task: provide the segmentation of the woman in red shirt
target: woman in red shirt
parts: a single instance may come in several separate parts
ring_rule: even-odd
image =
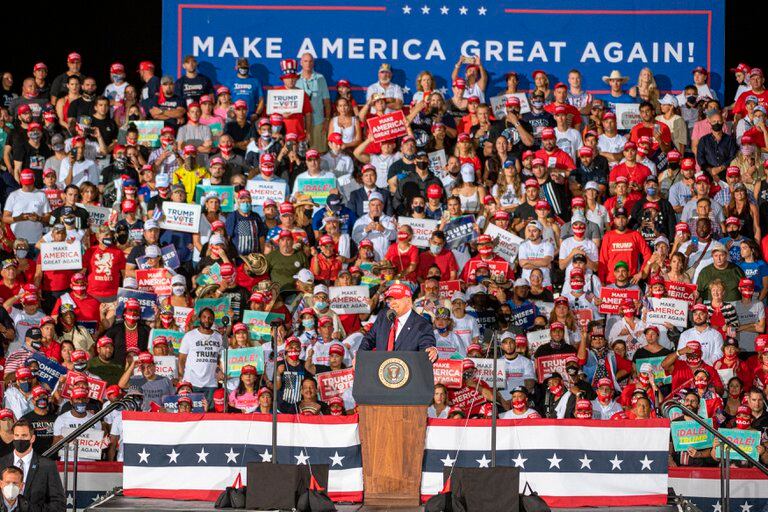
[[[98,237],[98,244],[88,249],[83,259],[85,268],[88,274],[88,294],[101,302],[109,302],[114,301],[126,267],[126,258],[124,252],[116,247],[112,231],[106,226],[100,226]]]
[[[411,244],[413,232],[411,227],[407,225],[399,226],[397,237],[397,242],[391,245],[386,252],[385,259],[393,263],[396,273],[400,275],[402,279],[413,282],[417,282],[417,272],[419,253],[419,249]]]
[[[55,321],[52,316],[45,316],[40,321],[40,327],[42,334],[42,344],[40,351],[47,357],[58,362],[62,362],[61,349],[61,344],[56,340]]]
[[[313,257],[310,264],[310,269],[314,275],[316,281],[333,281],[337,278],[342,266],[341,257],[337,254],[335,242],[330,235],[323,235],[319,240],[320,252]]]

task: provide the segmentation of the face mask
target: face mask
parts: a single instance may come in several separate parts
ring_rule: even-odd
[[[556,396],[561,394],[563,390],[563,388],[562,384],[558,384],[556,385],[549,385],[548,388],[551,393]]]
[[[686,99],[689,104],[695,104],[697,97],[696,95],[689,95],[691,96],[687,96]]]
[[[161,322],[163,326],[163,327],[167,328],[173,324],[173,317],[161,316]]]
[[[411,160],[414,158],[415,154],[416,153],[409,152],[411,153],[407,153],[403,152],[402,155],[405,159]]]
[[[183,296],[185,292],[185,287],[183,286],[173,286],[172,289],[172,293],[176,296]]]
[[[647,195],[651,196],[655,196],[657,191],[658,190],[654,187],[648,187],[646,190]]]
[[[572,227],[574,235],[581,237],[582,236],[586,233],[586,227],[582,226],[574,226]]]
[[[105,237],[107,238],[102,239],[102,243],[107,247],[111,247],[114,243],[114,242],[113,238],[109,237]]]
[[[123,156],[119,156],[114,159],[114,166],[118,169],[123,169],[126,167],[127,159]]]
[[[71,287],[73,291],[77,293],[81,293],[85,291],[87,286],[83,284],[73,284]]]
[[[306,320],[302,320],[302,325],[305,329],[310,330],[314,329],[315,325],[315,323],[314,319],[308,319]]]
[[[566,372],[570,375],[576,375],[578,372],[578,367],[570,366],[566,368]]]
[[[124,319],[129,323],[134,324],[139,320],[140,315],[135,313],[125,313],[124,315]]]
[[[270,176],[274,175],[274,169],[272,168],[266,168],[261,170],[262,174],[267,177],[272,177]]]
[[[32,386],[31,382],[19,382],[19,388],[26,393],[30,391]]]
[[[48,399],[40,399],[36,401],[35,405],[40,409],[47,409],[49,403]]]
[[[578,291],[583,290],[584,286],[584,282],[582,281],[572,281],[571,284],[571,288],[574,290]]]
[[[125,77],[125,75],[116,74],[112,74],[111,76],[110,74],[112,82],[121,83],[124,81]]]
[[[690,368],[691,367],[698,367],[701,361],[701,357],[694,357],[690,354],[688,354],[687,357],[686,361]]]
[[[14,448],[17,452],[22,453],[26,452],[29,448],[31,443],[30,444],[30,440],[22,439],[14,439],[13,444]]]
[[[711,125],[712,131],[717,132],[721,132],[723,128],[723,123],[715,123]]]
[[[664,293],[662,290],[662,292],[655,291],[651,293],[654,298],[662,298]]]
[[[430,244],[430,252],[435,255],[439,254],[442,250],[443,247],[440,245]]]
[[[749,428],[751,425],[751,421],[750,419],[742,418],[736,418],[736,424],[738,429],[742,429],[743,430]]]
[[[421,214],[422,213],[425,211],[425,206],[420,205],[416,205],[412,207],[413,212]]]
[[[484,275],[477,275],[476,278],[476,282],[479,284],[488,279],[488,276]]]
[[[15,252],[15,254],[18,259],[22,259],[26,257],[28,252],[28,250],[24,249],[17,249]]]
[[[137,114],[130,114],[128,117],[129,120],[131,121],[135,121],[140,119],[140,116]]]
[[[73,410],[79,414],[83,414],[85,413],[87,408],[87,404],[85,403],[73,403]]]
[[[429,162],[421,161],[417,161],[415,164],[418,169],[423,170],[427,169],[429,164]]]
[[[265,141],[267,141],[271,139],[271,134],[268,132],[264,133],[261,133],[260,138]]]
[[[80,372],[84,371],[87,367],[87,363],[78,363],[73,365],[75,370]]]
[[[318,309],[323,310],[327,308],[328,306],[328,302],[322,301],[317,301],[316,300],[315,305],[317,308]]]
[[[38,131],[34,131],[28,134],[29,138],[29,139],[33,141],[38,141],[41,139],[42,135],[42,133]]]
[[[241,213],[245,213],[246,214],[250,212],[251,210],[251,204],[247,202],[242,202],[244,203],[239,203],[238,208]]]
[[[436,327],[437,332],[441,334],[445,334],[448,330],[448,328],[446,327]]]
[[[15,484],[11,483],[2,488],[2,493],[5,499],[11,501],[16,500],[20,493],[19,487]]]
[[[42,343],[39,341],[35,341],[31,342],[31,347],[36,350],[40,350],[42,347]]]
[[[611,398],[612,397],[612,393],[610,391],[606,393],[604,392],[598,391],[597,394],[599,401],[603,403],[607,403]]]
[[[242,67],[238,68],[238,73],[242,75],[247,75],[249,72],[249,68],[245,67]]]
[[[561,340],[550,340],[550,344],[553,349],[560,349],[563,345],[563,341]]]
[[[541,101],[531,101],[531,104],[534,108],[539,109],[543,107],[544,103]]]
[[[696,380],[695,379],[694,384],[697,389],[706,389],[708,386],[708,382],[705,380]]]
[[[291,359],[298,359],[298,358],[300,354],[300,350],[292,349],[290,350],[286,350],[286,356]]]
[[[512,402],[512,406],[514,410],[522,411],[523,410],[527,407],[527,401],[522,399],[518,400],[513,400]]]

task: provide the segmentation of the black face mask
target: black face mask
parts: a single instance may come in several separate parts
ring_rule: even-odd
[[[131,121],[136,121],[140,119],[140,116],[137,114],[131,114],[128,116],[128,120]]]
[[[24,453],[29,449],[31,444],[30,440],[22,439],[15,439],[13,442],[14,450],[19,453]]]
[[[416,205],[412,207],[412,211],[415,213],[423,213],[425,210],[425,206],[421,205]]]
[[[711,125],[712,130],[715,132],[721,132],[723,128],[723,123],[715,123]]]
[[[113,245],[114,244],[114,240],[110,237],[102,239],[102,243],[107,247],[109,247]]]
[[[729,237],[735,240],[735,239],[739,238],[740,232],[739,230],[730,230],[732,231],[728,231],[727,233]]]
[[[415,164],[418,169],[423,170],[428,168],[429,162],[421,161],[416,161]]]
[[[686,97],[687,102],[692,105],[696,103],[697,97],[696,95],[691,95]]]

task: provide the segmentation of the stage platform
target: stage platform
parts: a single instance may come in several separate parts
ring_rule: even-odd
[[[193,501],[179,501],[142,498],[130,498],[122,496],[110,496],[86,509],[87,511],[120,512],[141,512],[145,511],[160,512],[172,512],[187,511],[192,512],[216,510],[211,502]],[[676,509],[673,505],[654,507],[606,507],[584,508],[559,508],[551,509],[556,512],[672,512]],[[358,504],[344,505],[340,503],[337,507],[338,512],[385,512],[389,510],[400,512],[422,512],[424,507],[408,508],[373,508]]]

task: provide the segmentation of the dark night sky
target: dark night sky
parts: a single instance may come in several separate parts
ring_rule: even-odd
[[[84,0],[73,4],[66,2],[36,4],[32,9],[24,2],[8,2],[4,7],[4,20],[14,27],[25,27],[20,30],[9,30],[8,35],[15,32],[17,37],[6,37],[3,44],[5,58],[0,66],[0,70],[13,72],[17,90],[24,77],[30,75],[33,64],[42,60],[48,64],[50,79],[65,70],[66,56],[70,51],[78,51],[84,58],[83,72],[95,75],[101,90],[108,82],[108,66],[116,59],[126,65],[129,82],[138,83],[136,71],[139,60],[151,60],[159,65],[161,53],[161,0],[140,0],[129,2],[96,2]],[[740,61],[767,69],[768,60],[763,32],[753,21],[764,18],[760,12],[764,7],[731,0],[726,3],[726,98],[731,99],[735,91],[735,83],[728,70]],[[40,34],[36,37],[17,35],[21,32]],[[83,17],[83,12],[88,12],[93,21]]]

